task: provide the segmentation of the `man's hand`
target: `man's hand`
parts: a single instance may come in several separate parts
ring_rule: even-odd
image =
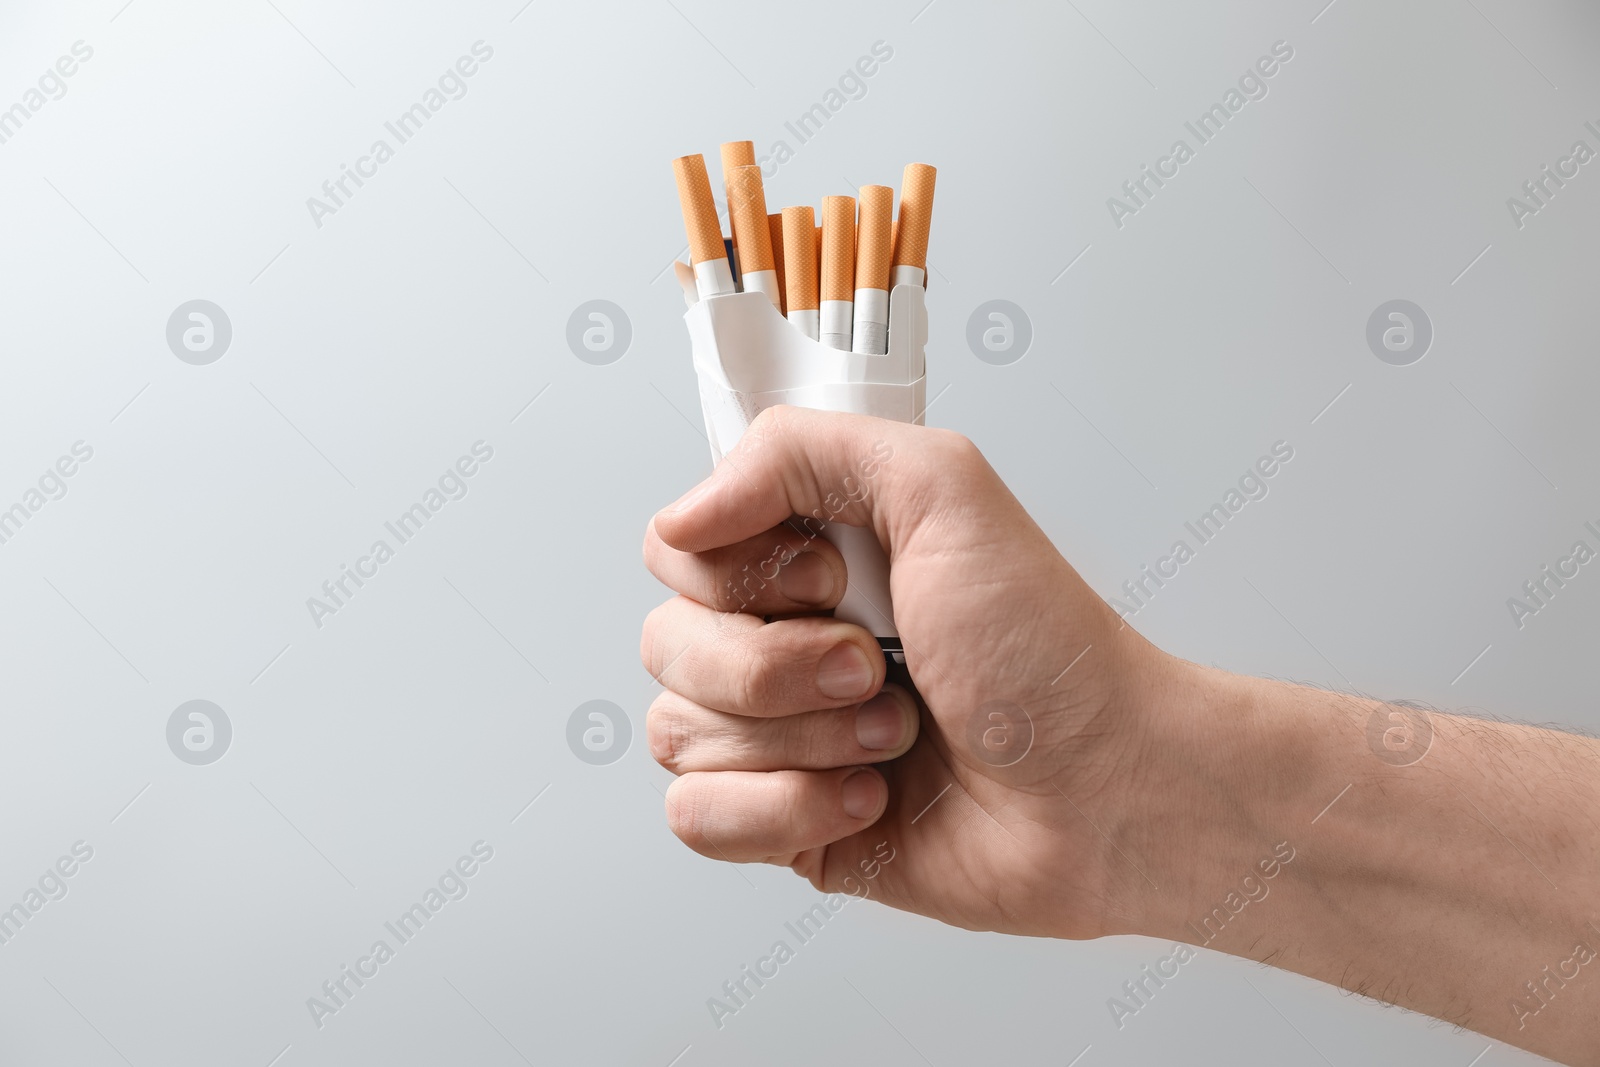
[[[840,891],[886,840],[896,856],[871,885],[874,898],[968,928],[1075,937],[1128,931],[1142,875],[1111,850],[1122,813],[1104,799],[1140,776],[1146,684],[1160,656],[1087,588],[968,440],[949,432],[795,408],[767,410],[706,482],[655,517],[645,539],[645,563],[679,596],[654,611],[645,623],[641,658],[666,689],[648,713],[648,741],[657,760],[680,776],[668,792],[669,823],[687,844],[708,857],[790,865],[824,891]],[[853,496],[834,521],[872,527],[890,555],[894,607],[912,679],[925,704],[886,680],[877,640],[862,628],[809,612],[834,607],[846,589],[845,563],[805,516],[828,515]]]
[[[1600,742],[1547,730],[1447,716],[1201,668],[1162,653],[1125,626],[1069,566],[969,442],[945,431],[784,407],[763,413],[709,479],[653,519],[643,550],[650,569],[680,595],[649,615],[641,644],[644,664],[666,689],[648,714],[651,753],[679,776],[667,793],[668,823],[688,845],[711,858],[788,864],[825,892],[859,892],[867,873],[873,899],[969,928],[1073,938],[1136,932],[1260,960],[1435,1016],[1570,1063],[1600,1064]],[[869,632],[819,613],[838,603],[848,577],[838,552],[816,533],[816,517],[871,528],[890,556],[894,612],[917,695],[885,683],[883,657]]]

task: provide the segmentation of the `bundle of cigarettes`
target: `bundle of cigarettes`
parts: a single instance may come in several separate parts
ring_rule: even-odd
[[[770,215],[750,141],[723,144],[721,161],[732,235],[724,237],[704,158],[694,154],[673,161],[689,243],[690,263],[674,263],[688,308],[685,317],[712,461],[720,462],[764,409],[786,404],[921,425],[926,407],[926,259],[935,177],[934,167],[914,162],[905,168],[897,219],[892,187],[863,185],[857,195],[824,197],[819,218],[812,206],[794,206]],[[834,610],[834,616],[869,629],[893,664],[904,665],[904,647],[894,623],[888,559],[873,529],[843,524],[830,506],[806,518],[808,536],[822,536],[839,548],[849,575],[848,589]]]
[[[721,161],[732,235],[724,237],[703,156],[695,154],[672,161],[689,241],[690,264],[675,264],[687,301],[738,292],[764,292],[776,310],[808,338],[838,350],[880,355],[886,353],[890,294],[896,285],[907,284],[925,288],[927,250],[936,172],[933,166],[912,162],[904,170],[898,218],[893,215],[894,189],[881,185],[862,185],[858,197],[828,196],[823,199],[820,226],[812,206],[792,206],[768,215],[760,167],[755,162],[752,141],[723,143]]]

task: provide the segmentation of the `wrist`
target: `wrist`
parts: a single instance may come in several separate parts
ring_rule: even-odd
[[[1281,701],[1271,701],[1272,683],[1193,664],[1161,653],[1159,663],[1144,673],[1140,696],[1146,724],[1139,786],[1129,798],[1126,832],[1145,862],[1127,932],[1191,943],[1207,943],[1254,898],[1262,898],[1298,852],[1294,834],[1287,829],[1324,785],[1315,769],[1327,766],[1315,753],[1317,726],[1307,715],[1285,714]]]

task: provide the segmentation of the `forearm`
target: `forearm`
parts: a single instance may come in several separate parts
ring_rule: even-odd
[[[1169,660],[1158,674],[1159,705],[1175,709],[1154,736],[1151,763],[1177,778],[1176,788],[1143,788],[1144,829],[1128,828],[1149,860],[1149,877],[1158,887],[1137,931],[1263,961],[1449,1021],[1570,1063],[1600,1063],[1600,746],[1592,740],[1529,727],[1417,712],[1337,694],[1234,676]]]

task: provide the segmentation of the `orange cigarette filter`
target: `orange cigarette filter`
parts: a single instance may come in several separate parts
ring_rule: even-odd
[[[773,213],[766,215],[774,268],[776,272],[781,301],[780,312],[787,313],[787,297],[785,285],[785,258],[783,238],[783,217],[781,213]]]
[[[737,166],[730,171],[727,181],[729,212],[735,245],[739,250],[741,272],[774,270],[775,264],[760,168],[752,164]],[[728,146],[724,145],[725,161]]]
[[[893,189],[887,186],[867,185],[859,189],[859,227],[857,235],[854,288],[887,290],[889,286],[893,240],[892,229]]]
[[[726,250],[703,156],[697,154],[674,159],[673,164],[690,249],[691,262],[695,264],[726,258]]]
[[[819,277],[819,285],[820,283],[820,265],[822,261],[823,233],[821,225],[815,227],[814,232],[814,252],[815,260],[818,265]]]
[[[733,171],[740,167],[756,165],[752,141],[736,141],[724,143],[720,146],[722,168],[725,183],[731,181]]]
[[[895,246],[894,263],[926,270],[926,257],[935,187],[936,169],[928,164],[913,163],[907,165],[904,171],[901,190],[901,202]]]
[[[724,142],[720,147],[720,153],[723,181],[729,208],[731,235],[735,252],[739,257],[739,270],[746,269],[743,263],[743,253],[739,251],[740,235],[737,229],[733,227],[732,217],[732,183],[733,173],[738,167],[755,164],[753,143],[749,141]]]
[[[784,235],[786,313],[819,309],[816,249],[817,231],[811,206],[784,207],[782,211]]]
[[[849,196],[826,196],[823,200],[822,246],[820,256],[820,299],[827,301],[853,301],[855,287],[856,231],[856,199]]]

